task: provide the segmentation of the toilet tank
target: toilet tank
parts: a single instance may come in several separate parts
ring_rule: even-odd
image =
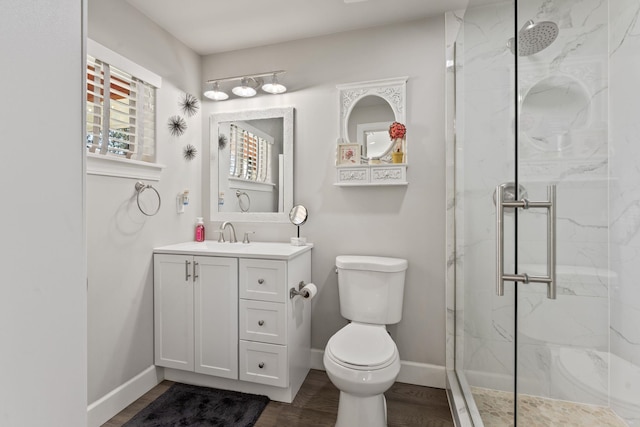
[[[369,256],[337,256],[336,261],[341,316],[352,321],[384,325],[398,323],[402,317],[403,298],[405,279],[405,274],[408,264],[407,260],[396,258]]]

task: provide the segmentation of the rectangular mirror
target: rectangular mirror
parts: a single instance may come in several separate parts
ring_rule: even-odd
[[[210,209],[212,221],[281,222],[288,222],[288,213],[293,205],[293,124],[294,108],[288,107],[213,114],[210,121],[210,178]]]

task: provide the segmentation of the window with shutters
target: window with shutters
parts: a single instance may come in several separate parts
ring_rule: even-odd
[[[265,134],[245,123],[241,122],[237,122],[230,125],[230,160],[229,175],[231,178],[248,181],[272,184],[272,151],[273,139],[270,135]]]
[[[115,173],[104,167],[104,161],[94,168],[88,161],[87,172],[98,174],[153,179],[148,172],[136,173],[133,168],[163,168],[156,164],[156,90],[159,86],[160,78],[154,74],[112,51],[90,40],[88,47],[86,85],[86,146],[88,160],[99,159],[118,161]],[[145,82],[145,76],[150,76],[154,83]]]

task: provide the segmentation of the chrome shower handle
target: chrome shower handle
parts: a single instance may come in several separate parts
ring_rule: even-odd
[[[495,192],[496,218],[496,294],[499,296],[504,296],[504,278],[503,280],[504,272],[504,203],[505,189],[508,183],[504,183],[497,186]]]
[[[497,249],[496,264],[496,292],[498,296],[504,296],[504,281],[510,281],[528,283],[547,283],[547,298],[552,299],[556,299],[556,185],[549,185],[547,188],[547,201],[542,201],[538,202],[530,201],[525,198],[517,201],[504,201],[504,191],[507,183],[496,186],[496,245]],[[505,208],[519,208],[523,209],[540,208],[547,209],[547,276],[536,276],[525,274],[504,274],[504,212]]]

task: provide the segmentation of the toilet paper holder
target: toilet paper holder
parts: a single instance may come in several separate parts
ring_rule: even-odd
[[[309,298],[310,294],[308,290],[302,288],[306,285],[303,280],[298,285],[298,290],[294,287],[290,288],[290,294],[289,292],[290,299],[292,299],[296,296],[300,295],[304,298]]]

